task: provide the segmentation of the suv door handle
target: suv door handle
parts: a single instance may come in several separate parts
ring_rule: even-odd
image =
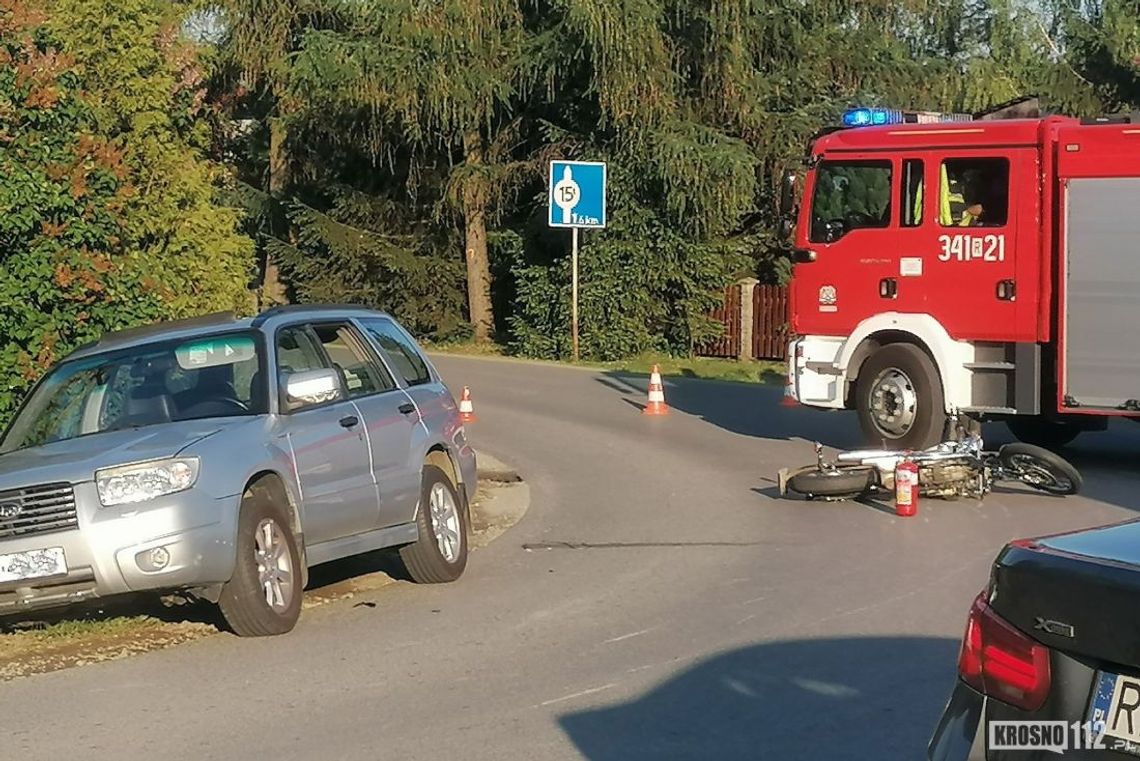
[[[355,416],[350,415],[342,418],[339,420],[339,424],[346,429],[356,427],[359,423],[359,419]]]
[[[416,406],[412,403],[408,402],[398,406],[398,411],[403,414],[407,415],[412,413],[416,411]]]

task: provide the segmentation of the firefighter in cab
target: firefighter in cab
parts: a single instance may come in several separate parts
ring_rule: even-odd
[[[980,225],[985,210],[979,199],[980,195],[977,179],[970,183],[962,174],[956,172],[948,173],[945,164],[942,165],[942,174],[941,223],[945,226],[971,227]]]

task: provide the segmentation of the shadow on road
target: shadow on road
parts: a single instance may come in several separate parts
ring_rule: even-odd
[[[378,573],[382,573],[398,581],[412,581],[395,550],[380,550],[316,566],[310,570],[309,583],[305,592],[322,592],[343,582],[349,582],[358,578]]]
[[[1076,467],[1081,474],[1084,482],[1081,495],[1091,499],[1140,512],[1140,424],[1120,419],[1111,423],[1107,431],[1082,433],[1073,443],[1055,450]],[[994,448],[1016,440],[1003,424],[986,425],[983,434],[988,448]]]
[[[750,646],[717,656],[675,676],[633,702],[562,716],[558,723],[588,761],[656,761],[660,759],[803,759],[812,761],[846,759],[883,761],[920,759],[953,684],[958,643],[946,638],[887,637],[802,640]]]
[[[665,379],[666,402],[671,407],[734,433],[760,438],[781,440],[796,439],[820,442],[828,446],[839,448],[852,448],[861,445],[857,421],[852,413],[823,411],[799,407],[783,407],[780,403],[784,395],[782,386],[767,384],[748,384],[671,377]],[[646,401],[648,377],[611,371],[598,378],[599,383],[624,395],[627,401],[641,407]]]
[[[825,411],[800,406],[782,407],[783,387],[772,385],[716,382],[666,377],[666,400],[669,406],[733,433],[769,440],[819,441],[828,447],[839,449],[861,448],[865,445],[854,413],[847,411]],[[1068,446],[1058,451],[1078,468],[1084,478],[1083,496],[1140,512],[1140,424],[1121,420],[1112,423],[1107,431],[1084,433]],[[597,381],[623,395],[627,404],[644,405],[648,380],[646,376],[609,372]],[[983,433],[987,447],[991,449],[1016,440],[1002,422],[984,425]],[[787,465],[811,464],[814,454],[806,446],[802,454]]]

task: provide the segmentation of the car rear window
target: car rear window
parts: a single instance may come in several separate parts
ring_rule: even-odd
[[[368,319],[360,321],[365,329],[387,354],[394,366],[394,371],[402,376],[409,386],[420,385],[430,382],[431,378],[427,364],[411,340],[390,321],[383,319]]]

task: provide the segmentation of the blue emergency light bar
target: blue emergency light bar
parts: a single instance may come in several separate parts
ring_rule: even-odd
[[[903,123],[903,115],[901,111],[875,108],[858,108],[846,111],[843,115],[843,125],[849,127],[873,126]]]
[[[910,123],[931,123],[972,121],[973,117],[968,114],[948,114],[932,112],[909,112],[896,109],[874,108],[854,108],[845,112],[842,117],[842,124],[846,127],[856,127],[875,126]]]

